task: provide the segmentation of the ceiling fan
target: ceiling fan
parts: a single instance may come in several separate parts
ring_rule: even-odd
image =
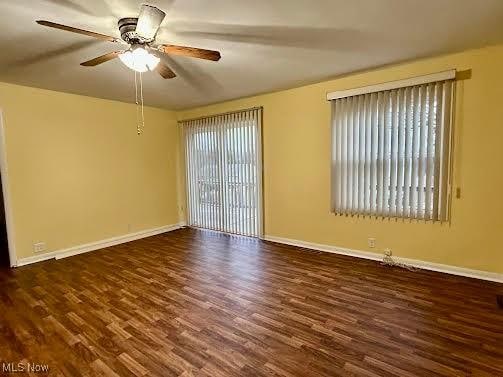
[[[118,22],[121,39],[114,37],[43,20],[35,21],[41,25],[80,34],[110,42],[124,44],[127,49],[111,52],[82,63],[82,66],[90,67],[98,65],[114,59],[118,57],[127,67],[137,72],[157,71],[165,79],[170,79],[177,76],[166,64],[160,62],[159,53],[178,55],[215,61],[220,60],[221,56],[218,51],[208,50],[190,47],[167,44],[157,44],[155,40],[158,30],[166,14],[162,10],[150,5],[142,4],[138,18],[122,18]]]

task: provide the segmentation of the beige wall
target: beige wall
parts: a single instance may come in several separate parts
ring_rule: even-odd
[[[175,112],[152,108],[145,108],[145,132],[140,136],[136,135],[135,105],[0,83],[0,108],[3,112],[9,180],[17,258],[33,256],[33,242],[45,242],[49,252],[139,231],[178,223],[177,192],[177,158],[178,138]]]
[[[503,273],[503,249],[500,240],[503,224],[503,201],[500,196],[503,185],[502,153],[503,127],[503,45],[380,69],[303,87],[205,107],[179,113],[179,119],[183,119],[257,106],[264,106],[264,222],[266,235],[368,251],[367,238],[376,237],[376,249],[370,251],[382,252],[383,248],[391,248],[394,255],[467,268]],[[446,224],[389,220],[377,220],[354,217],[337,217],[329,212],[330,182],[330,107],[325,98],[328,91],[351,88],[432,73],[453,68],[460,71],[472,69],[472,78],[457,82],[457,104],[455,128],[454,186],[460,186],[462,197],[452,201],[452,223]]]

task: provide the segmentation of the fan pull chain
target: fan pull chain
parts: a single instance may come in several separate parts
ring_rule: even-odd
[[[134,75],[135,91],[135,99],[136,109],[135,107],[136,113],[136,119],[137,133],[139,136],[141,132],[140,128],[139,111],[138,91],[137,78],[137,73],[138,72],[134,71]]]
[[[139,75],[140,89],[140,93],[138,93],[138,80],[137,73],[138,72],[134,71],[135,79],[135,96],[136,110],[137,132],[138,136],[142,134],[144,126],[144,104],[143,93],[142,74],[140,71]],[[138,94],[140,94],[140,100],[138,95]],[[141,106],[139,105],[141,100]],[[141,114],[141,119],[139,118]]]
[[[144,127],[144,104],[143,91],[142,74],[140,71],[140,88],[141,106],[141,126],[140,135],[143,131]]]

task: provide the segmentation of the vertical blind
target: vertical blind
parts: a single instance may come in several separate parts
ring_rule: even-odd
[[[261,109],[252,109],[182,122],[185,138],[187,195],[188,211],[188,225],[249,236],[260,237],[262,228],[261,211]]]
[[[444,221],[448,219],[448,210],[451,131],[451,117],[454,80],[445,80],[423,84],[351,96],[332,100],[332,210],[338,214],[382,216]]]

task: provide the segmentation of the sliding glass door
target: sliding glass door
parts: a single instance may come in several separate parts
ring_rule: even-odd
[[[252,109],[239,112],[182,122],[185,136],[186,170],[188,212],[188,224],[192,226],[257,237],[262,236],[261,163],[261,109]]]

